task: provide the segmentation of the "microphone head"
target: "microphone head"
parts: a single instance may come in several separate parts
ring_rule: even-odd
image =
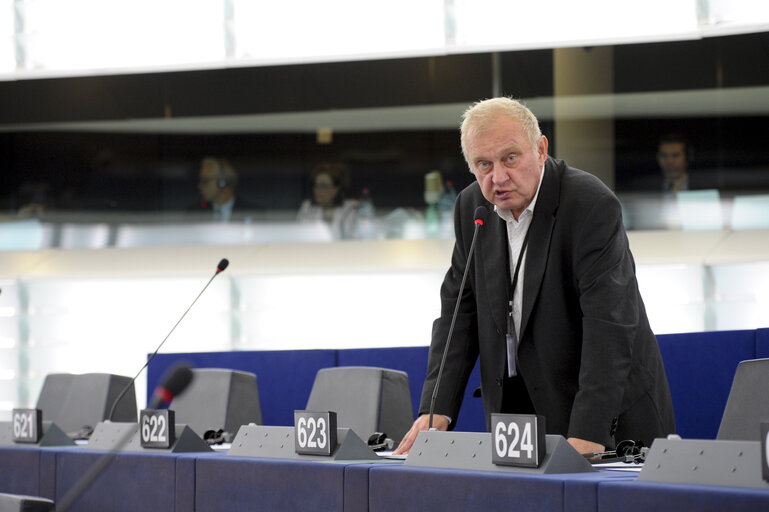
[[[179,363],[167,371],[160,383],[154,391],[152,403],[147,408],[153,409],[170,404],[174,397],[180,395],[189,386],[193,379],[194,375],[190,366],[186,363]]]
[[[170,392],[173,396],[177,396],[185,390],[189,386],[192,381],[194,376],[190,366],[186,363],[179,363],[168,371],[161,385]]]
[[[217,272],[221,272],[225,270],[229,264],[229,263],[228,259],[224,258],[218,263],[217,268]]]
[[[474,216],[474,222],[480,226],[484,225],[488,211],[485,206],[479,206],[475,209]]]

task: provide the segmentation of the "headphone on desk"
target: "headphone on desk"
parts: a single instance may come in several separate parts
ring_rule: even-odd
[[[231,443],[234,438],[234,433],[227,432],[222,429],[215,430],[211,429],[206,431],[203,435],[202,438],[205,443],[210,446],[213,445],[217,445],[225,443]]]
[[[374,451],[379,451],[383,450],[388,451],[392,451],[394,448],[394,441],[386,436],[386,434],[382,432],[373,432],[369,437],[367,441],[367,445]]]
[[[643,441],[624,440],[617,443],[615,450],[610,450],[602,452],[583,454],[592,463],[623,462],[630,463],[641,463],[645,461],[649,448],[644,446]]]
[[[643,442],[631,440],[623,440],[618,443],[615,449],[615,454],[619,457],[625,457],[623,458],[631,457],[635,459],[642,457],[645,459],[645,453],[641,453],[645,447]]]

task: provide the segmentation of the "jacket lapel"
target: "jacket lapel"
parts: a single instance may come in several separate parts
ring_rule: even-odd
[[[485,284],[486,296],[497,331],[502,333],[506,332],[507,299],[509,275],[507,231],[505,223],[493,209],[493,205],[490,205],[490,213],[487,220],[487,228],[482,234],[480,241],[479,267],[483,273],[482,279]]]
[[[534,215],[529,229],[531,230],[526,256],[522,311],[520,330],[522,341],[525,337],[526,328],[538,295],[540,291],[549,253],[552,233],[555,221],[555,215],[559,202],[559,188],[560,175],[553,160],[548,158],[545,165],[544,175],[542,183],[534,210]]]

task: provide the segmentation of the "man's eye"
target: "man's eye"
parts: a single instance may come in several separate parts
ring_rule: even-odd
[[[490,167],[490,166],[489,162],[484,162],[478,162],[477,164],[477,168],[482,171],[487,171]]]
[[[516,156],[512,154],[507,156],[506,161],[509,163],[515,162]]]

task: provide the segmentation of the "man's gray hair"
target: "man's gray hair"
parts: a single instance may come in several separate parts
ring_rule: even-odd
[[[481,133],[488,129],[490,123],[501,117],[509,117],[519,122],[530,141],[532,149],[536,151],[540,139],[542,135],[537,118],[524,104],[509,97],[497,97],[476,102],[464,112],[460,129],[462,150],[465,160],[469,163],[466,148],[466,139],[470,131]]]

